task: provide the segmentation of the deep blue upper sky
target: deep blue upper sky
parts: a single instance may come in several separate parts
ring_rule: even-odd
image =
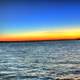
[[[2,5],[0,5],[0,29],[1,27],[0,32],[2,31],[1,29],[3,29],[6,33],[10,32],[21,31],[27,31],[40,30],[44,29],[44,30],[57,28],[61,28],[67,26],[67,27],[72,26],[76,25],[74,26],[80,25],[80,6],[79,4],[80,2],[74,1],[73,2],[70,0],[70,1],[65,0],[61,0],[61,2],[58,0],[56,1],[52,0],[48,1],[50,0],[24,0],[17,1],[19,0],[12,1],[6,0],[5,2],[1,1]]]

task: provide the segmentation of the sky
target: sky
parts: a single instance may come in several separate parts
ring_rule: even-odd
[[[11,41],[32,40],[37,40],[58,39],[79,38],[80,38],[80,2],[77,0],[1,0],[0,3],[0,41]]]

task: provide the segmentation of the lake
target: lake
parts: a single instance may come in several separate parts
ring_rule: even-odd
[[[79,40],[75,40],[73,41],[52,41],[36,42],[27,42],[19,43],[21,42],[17,43],[18,42],[12,43],[0,43],[0,80],[54,80],[58,77],[70,75],[80,75],[80,42]]]

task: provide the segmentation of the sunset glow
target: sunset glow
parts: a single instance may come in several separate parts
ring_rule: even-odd
[[[60,30],[56,30],[46,31],[39,32],[41,31],[31,32],[27,32],[12,34],[4,34],[0,36],[0,41],[28,41],[41,40],[55,40],[68,39],[76,39],[80,38],[80,29],[64,29]]]
[[[0,41],[26,41],[43,40],[53,40],[70,39],[79,39],[80,37],[80,5],[64,1],[65,2],[61,2],[54,0],[48,0],[50,1],[44,0],[34,0],[36,1],[30,0],[21,0],[21,2],[14,1],[10,2],[1,2],[6,4],[5,5],[3,4],[0,5],[0,11],[1,9],[0,18]]]

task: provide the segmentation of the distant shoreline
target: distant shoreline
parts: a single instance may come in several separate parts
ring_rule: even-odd
[[[22,41],[0,41],[0,43],[17,43],[15,42],[19,43],[30,42],[44,42],[57,41],[73,41],[80,40],[80,39],[62,39],[58,40],[36,40],[26,41],[28,40]]]

